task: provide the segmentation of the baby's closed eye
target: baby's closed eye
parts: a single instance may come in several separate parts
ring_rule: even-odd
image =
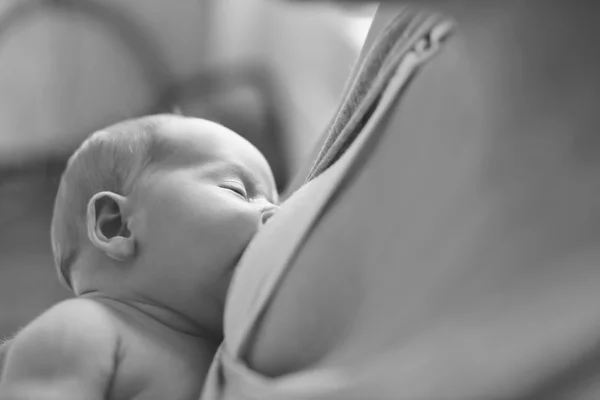
[[[241,197],[245,200],[248,200],[248,193],[245,186],[242,182],[236,181],[225,181],[219,185],[222,188],[228,190]]]

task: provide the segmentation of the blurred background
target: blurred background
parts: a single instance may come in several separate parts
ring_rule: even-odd
[[[185,114],[215,120],[245,136],[264,152],[274,169],[280,190],[285,189],[290,177],[331,118],[344,86],[359,53],[375,11],[375,5],[348,6],[273,0],[0,0],[0,338],[10,335],[52,304],[70,295],[56,279],[50,247],[49,228],[55,192],[61,173],[70,154],[91,132],[120,120],[156,112],[168,112],[176,108]]]

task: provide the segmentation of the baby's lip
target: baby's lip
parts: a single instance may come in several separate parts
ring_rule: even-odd
[[[261,216],[261,222],[263,225],[277,212],[278,208],[279,207],[273,207],[263,212]]]

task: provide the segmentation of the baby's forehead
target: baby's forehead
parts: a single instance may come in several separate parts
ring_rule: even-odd
[[[175,121],[164,125],[157,133],[161,142],[162,152],[162,160],[171,165],[190,166],[215,166],[228,167],[233,171],[245,170],[250,173],[259,175],[262,180],[270,181],[273,177],[269,166],[263,155],[248,141],[224,126],[208,121],[190,118]]]
[[[223,150],[227,148],[227,137],[223,133],[219,131],[218,127],[211,124],[197,123],[188,123],[176,121],[165,124],[156,130],[158,159],[165,161],[171,164],[200,164],[225,158],[227,154]]]

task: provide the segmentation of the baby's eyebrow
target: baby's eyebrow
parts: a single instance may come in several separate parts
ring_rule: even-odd
[[[249,182],[255,187],[259,185],[259,184],[254,176],[253,177],[246,168],[241,165],[234,162],[217,161],[207,163],[203,167],[204,171],[207,175],[220,176],[218,175],[228,174],[238,176],[242,178],[245,182]]]

